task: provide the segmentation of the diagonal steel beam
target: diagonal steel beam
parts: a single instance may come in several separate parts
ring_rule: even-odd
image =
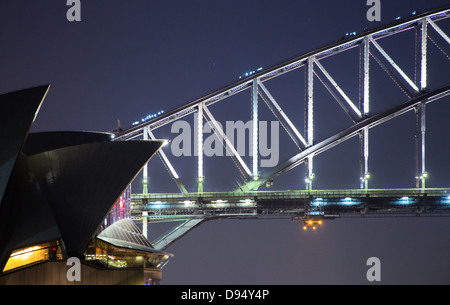
[[[217,123],[213,116],[205,104],[202,105],[203,110],[203,114],[207,120],[211,125],[214,131],[219,138],[225,141],[226,147],[232,155],[232,157],[238,162],[235,162],[241,172],[245,178],[251,177],[252,176],[251,172],[234,147],[222,129]]]
[[[164,234],[155,240],[151,242],[152,246],[157,250],[163,250],[170,246],[173,243],[182,237],[190,231],[205,221],[206,221],[206,217],[192,217],[186,219],[183,223],[179,225],[174,227],[168,232]]]
[[[332,95],[333,95],[338,102],[344,109],[352,118],[354,121],[355,119],[352,113],[356,114],[357,115],[357,119],[355,120],[361,119],[362,115],[360,111],[345,93],[338,85],[336,82],[326,70],[320,63],[317,59],[314,59],[314,62],[316,65],[321,71],[332,86],[340,95],[345,101],[348,106],[353,110],[353,113],[348,110],[348,108],[335,96],[330,88],[327,87]]]
[[[183,194],[187,195],[188,193],[186,189],[182,183],[179,176],[175,170],[173,166],[162,149],[161,148],[158,152],[164,165],[168,168],[170,173],[172,177],[175,181],[178,187]],[[156,139],[153,133],[148,129],[147,132],[151,139],[154,140]]]
[[[430,17],[427,17],[427,20],[428,22],[436,31],[449,45],[450,43],[450,37],[446,35],[446,33],[433,21],[432,21]]]
[[[382,55],[389,63],[402,77],[411,87],[415,92],[419,92],[419,89],[415,84],[406,74],[395,62],[387,53],[373,38],[369,38],[371,42]]]
[[[290,120],[286,114],[279,105],[273,97],[265,86],[259,81],[258,83],[264,94],[260,93],[260,95],[263,100],[271,110],[285,129],[291,138],[294,142],[300,149],[304,149],[307,145],[306,141],[297,129]]]
[[[413,98],[414,94],[410,89],[410,88],[403,83],[382,61],[375,53],[371,51],[370,54],[373,58],[380,66],[391,78],[399,87],[401,90],[408,98],[409,99]]]

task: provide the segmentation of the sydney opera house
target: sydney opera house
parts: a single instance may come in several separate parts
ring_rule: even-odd
[[[30,133],[31,127],[50,86],[40,86],[0,95],[0,284],[36,284],[40,285],[89,284],[156,284],[163,278],[161,269],[173,255],[155,250],[132,221],[122,210],[126,208],[129,185],[142,168],[163,145],[162,140],[146,141],[113,141],[111,133],[85,132],[54,132]],[[70,266],[67,262],[69,258],[77,258],[79,278],[75,280],[67,276]]]

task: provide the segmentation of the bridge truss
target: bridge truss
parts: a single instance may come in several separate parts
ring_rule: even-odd
[[[143,135],[144,140],[155,139],[153,130],[197,112],[197,152],[203,152],[203,141],[202,129],[204,120],[209,123],[216,134],[222,141],[242,177],[243,182],[238,189],[225,194],[204,192],[203,153],[197,155],[197,165],[198,193],[188,193],[175,168],[163,150],[159,151],[160,157],[180,190],[180,194],[160,195],[148,194],[147,187],[148,178],[147,167],[143,170],[144,191],[142,195],[133,195],[135,215],[153,221],[179,219],[180,210],[184,220],[171,234],[172,241],[207,219],[230,216],[228,212],[223,215],[219,213],[209,214],[211,210],[222,211],[218,200],[228,200],[221,197],[239,196],[226,211],[234,207],[239,210],[238,217],[282,214],[294,217],[309,215],[311,211],[315,211],[314,200],[327,197],[313,190],[314,173],[313,160],[315,156],[353,137],[359,137],[360,149],[360,192],[357,198],[372,198],[361,203],[358,212],[378,209],[379,201],[374,200],[378,195],[369,189],[369,133],[370,129],[408,112],[415,112],[416,188],[421,191],[411,197],[421,198],[421,204],[433,204],[447,196],[447,190],[440,190],[433,200],[427,201],[429,192],[425,185],[427,176],[425,152],[426,134],[426,105],[450,95],[450,84],[431,90],[428,74],[428,47],[431,41],[450,60],[447,50],[450,44],[450,38],[439,25],[440,21],[450,17],[450,7],[398,20],[391,25],[349,36],[338,42],[291,59],[269,68],[258,71],[230,85],[126,130],[115,135],[115,140],[129,140]],[[230,96],[250,90],[252,129],[252,159],[251,166],[247,165],[215,119],[211,109],[213,104],[226,101]],[[259,169],[258,134],[258,107],[261,100],[265,103],[298,148],[290,157],[273,168]],[[301,68],[305,69],[305,125],[302,134],[264,84],[270,80]],[[319,80],[351,120],[351,126],[321,141],[315,138],[314,96],[315,79]],[[278,201],[277,213],[269,212],[264,208],[262,193],[257,191],[260,186],[271,182],[276,177],[303,163],[305,164],[306,193],[295,193],[298,198],[290,200],[286,210],[285,194],[272,193]],[[339,80],[330,74],[322,60],[355,48],[359,49],[360,72],[358,76],[360,94],[359,100],[351,100],[339,85]],[[401,88],[406,97],[405,102],[381,113],[371,112],[371,68],[374,62],[381,66],[391,80]],[[415,32],[415,77],[410,77],[381,45],[382,39],[410,30]],[[406,194],[393,196],[383,193],[384,202],[379,209],[385,211],[386,202],[409,196],[409,190],[403,190]],[[325,208],[325,212],[342,215],[348,213],[347,205],[332,205],[342,210]],[[161,248],[168,247],[170,238],[166,235],[155,243]],[[334,200],[343,200],[351,195],[341,195]],[[170,207],[163,208],[159,202],[167,202]],[[446,208],[434,210],[445,215]],[[203,202],[205,196],[211,199],[209,203]],[[415,211],[419,206],[409,204]],[[396,208],[389,211],[395,212]]]

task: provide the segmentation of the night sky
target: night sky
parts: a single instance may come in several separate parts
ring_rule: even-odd
[[[124,128],[148,114],[170,110],[236,81],[241,73],[261,67],[265,68],[306,52],[337,41],[346,33],[389,24],[398,16],[409,16],[414,11],[422,12],[450,5],[450,1],[381,0],[381,22],[368,22],[366,0],[320,1],[211,0],[207,1],[81,0],[81,22],[68,22],[66,0],[2,0],[0,4],[0,89],[2,93],[49,83],[51,87],[31,132],[65,130],[110,131],[117,127],[118,118]],[[381,260],[381,284],[450,284],[450,234],[450,218],[402,218],[328,220],[319,230],[303,232],[299,223],[288,220],[215,220],[201,225],[167,249],[174,257],[163,270],[163,284],[368,284],[366,260],[373,255]],[[409,113],[371,130],[369,167],[371,188],[415,187],[414,116]],[[449,97],[427,105],[427,169],[430,174],[426,187],[450,187],[450,143],[447,118],[450,113]],[[359,188],[359,145],[356,137],[315,158],[316,189]],[[304,68],[267,82],[266,86],[302,133],[304,124]],[[351,125],[351,121],[316,78],[315,83],[315,138],[321,140]],[[353,101],[358,102],[359,51],[354,49],[321,62]],[[406,97],[372,59],[371,64],[371,110],[375,113],[406,101]],[[238,173],[229,157],[205,158],[205,191],[232,190]],[[414,32],[410,31],[379,41],[410,77],[414,79]],[[209,108],[219,121],[251,120],[251,93],[247,91]],[[429,81],[436,88],[449,83],[450,61],[429,41]],[[150,192],[178,192],[159,158],[150,161]],[[168,155],[189,191],[196,189],[196,157],[173,157],[166,146]],[[302,165],[275,180],[273,189],[304,189],[304,166]],[[280,127],[280,162],[297,151],[284,131]],[[260,103],[260,120],[275,120],[264,103]],[[159,138],[173,138],[169,125],[153,132]],[[450,20],[445,20],[437,24],[450,35]],[[133,191],[140,192],[140,183],[133,183]],[[184,119],[193,123],[193,116]]]

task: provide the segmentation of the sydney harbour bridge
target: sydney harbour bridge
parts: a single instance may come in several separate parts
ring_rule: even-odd
[[[300,221],[304,229],[315,229],[329,219],[343,217],[450,216],[450,188],[426,188],[428,174],[426,161],[427,117],[427,105],[432,102],[438,103],[450,94],[450,84],[447,79],[439,79],[439,75],[430,75],[429,66],[436,56],[430,56],[430,49],[434,49],[448,62],[450,58],[450,36],[442,27],[450,16],[450,8],[419,14],[414,12],[409,16],[395,19],[390,25],[379,28],[347,33],[339,41],[293,58],[268,68],[258,68],[243,75],[233,83],[175,109],[142,119],[129,128],[115,133],[114,141],[125,141],[138,138],[146,140],[156,139],[155,130],[189,116],[195,116],[196,152],[204,152],[202,127],[206,121],[223,145],[237,170],[236,187],[218,192],[208,191],[208,178],[204,174],[204,153],[197,153],[195,166],[197,187],[195,192],[188,191],[171,159],[163,148],[157,153],[180,192],[174,193],[162,193],[153,189],[149,192],[148,166],[142,170],[143,192],[132,194],[132,217],[137,221],[142,221],[144,233],[147,237],[147,224],[157,222],[176,222],[173,228],[151,242],[156,249],[164,249],[188,232],[205,221],[221,218],[243,218],[285,217]],[[379,189],[371,188],[370,181],[371,175],[369,151],[371,129],[411,112],[414,116],[415,164],[410,164],[415,170],[414,182],[416,187],[406,189],[388,188]],[[314,158],[353,138],[359,139],[359,188],[347,189],[315,189]],[[214,104],[229,102],[231,96],[247,94],[249,106],[251,161],[249,166],[214,115]],[[289,152],[290,157],[271,167],[261,167],[258,141],[260,137],[259,112],[266,105],[296,148]],[[278,99],[267,89],[271,81],[294,71],[303,71],[305,79],[304,113],[291,113],[283,110],[283,101]],[[320,102],[315,95],[315,90],[323,85],[349,119],[349,125],[341,130],[335,130],[333,135],[325,138],[317,138],[315,127],[328,123],[315,117],[315,105]],[[355,60],[359,62],[359,73],[353,76],[360,96],[355,101],[340,85],[341,81],[327,69],[327,63],[340,59],[338,55],[347,52],[357,53]],[[403,94],[403,100],[392,100],[388,109],[375,112],[371,93],[381,89],[372,80],[372,70],[381,68],[387,80],[391,81]],[[383,44],[383,40],[410,31],[413,47],[408,50],[415,57],[410,67],[402,66],[399,61]],[[270,190],[270,186],[279,176],[304,163],[305,176],[298,180],[306,187],[296,190]],[[294,122],[297,115],[305,116],[303,129],[298,128]],[[413,75],[404,71],[414,71]]]

